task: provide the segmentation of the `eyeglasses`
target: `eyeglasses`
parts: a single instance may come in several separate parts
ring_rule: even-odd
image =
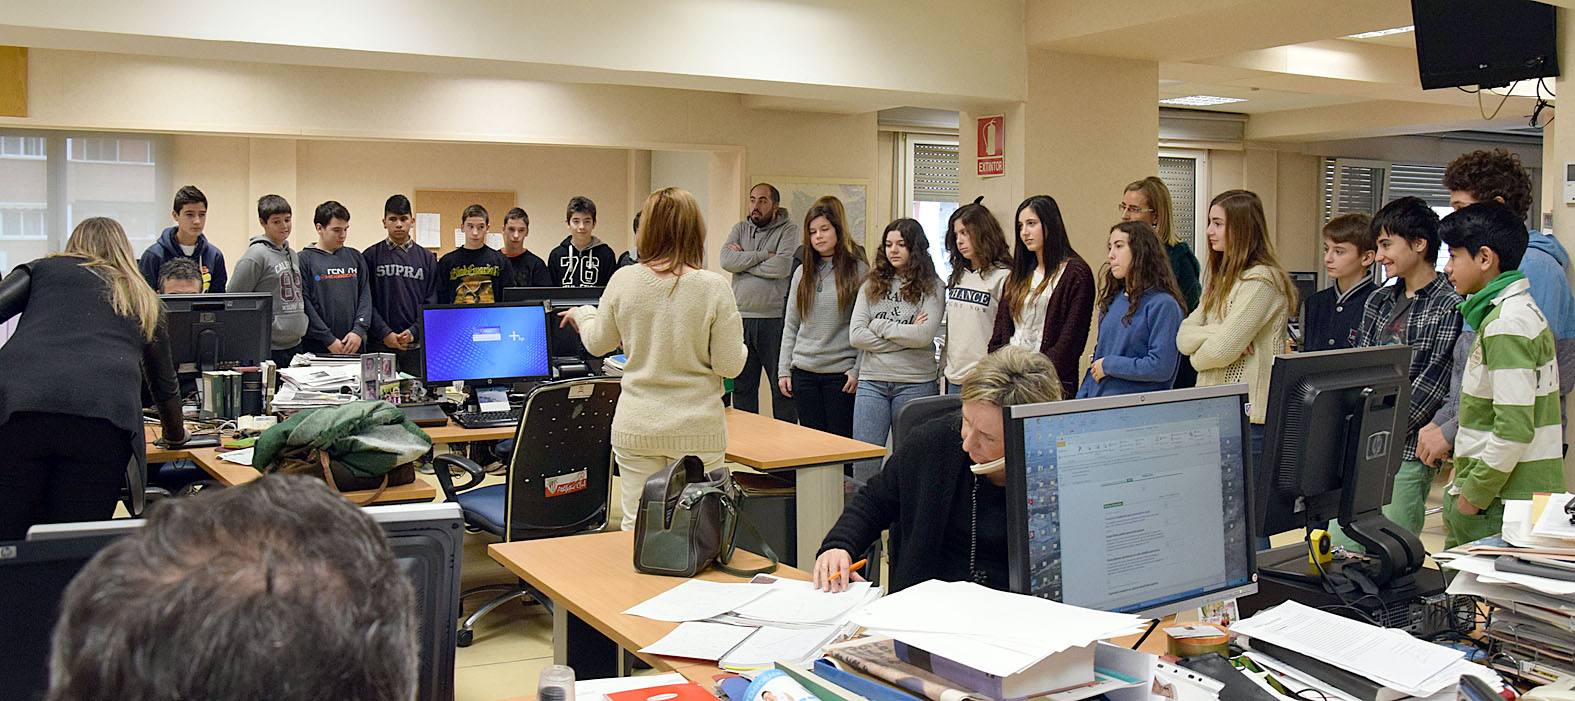
[[[1118,203],[1117,209],[1119,213],[1133,214],[1134,215],[1152,213],[1156,211],[1152,208],[1145,208],[1128,205],[1124,203]]]

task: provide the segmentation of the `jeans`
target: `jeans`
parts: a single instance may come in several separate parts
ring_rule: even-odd
[[[769,378],[773,377],[778,364],[784,321],[780,318],[744,318],[743,323],[744,339],[748,354],[743,369],[736,379],[733,394],[733,406],[744,411],[759,414],[759,391],[760,377],[763,373]],[[773,418],[795,424],[797,417],[794,402],[781,394],[778,384],[774,381],[769,384],[772,400]]]
[[[852,437],[854,395],[841,391],[849,377],[844,373],[815,373],[793,368],[791,372],[793,399],[800,423],[806,427],[846,437]]]
[[[946,387],[946,395],[961,395],[962,386],[959,384],[953,384],[948,381]]]
[[[132,456],[132,436],[106,420],[54,413],[18,412],[0,427],[0,541],[21,540],[30,526],[38,524],[106,520],[111,518],[126,482],[128,463]],[[63,441],[52,437],[70,437]]]
[[[1417,460],[1403,460],[1394,478],[1391,499],[1382,509],[1383,516],[1412,534],[1420,534],[1424,524],[1428,495],[1439,468],[1429,467]],[[1361,553],[1363,548],[1352,541],[1336,525],[1330,529],[1333,543]]]
[[[913,399],[938,395],[938,388],[936,382],[907,383],[861,380],[858,384],[853,413],[853,439],[877,445],[885,445],[891,430],[893,417],[902,406]],[[860,487],[881,470],[882,459],[871,459],[856,463],[853,470],[853,481]]]
[[[630,531],[634,530],[639,509],[640,500],[645,482],[653,475],[665,469],[675,461],[687,455],[694,454],[701,459],[707,472],[724,465],[725,453],[708,453],[664,452],[623,449],[614,447],[614,457],[619,470],[619,484],[621,511],[620,530]]]

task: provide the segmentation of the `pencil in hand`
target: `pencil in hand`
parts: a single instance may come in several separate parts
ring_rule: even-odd
[[[869,559],[865,558],[858,561],[849,566],[849,572],[852,572],[861,568],[867,565]],[[828,578],[830,580],[835,580],[841,578],[842,574],[839,570],[831,573]]]

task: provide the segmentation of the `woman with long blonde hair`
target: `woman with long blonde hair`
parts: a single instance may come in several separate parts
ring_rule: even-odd
[[[111,218],[89,218],[76,226],[63,252],[21,265],[0,281],[0,323],[21,314],[15,333],[0,350],[0,541],[18,539],[34,524],[109,519],[123,488],[129,488],[134,513],[140,512],[145,479],[141,392],[145,375],[162,419],[166,442],[178,444],[186,439],[160,301],[141,276],[122,227]]]
[[[696,199],[687,191],[669,187],[650,194],[643,207],[637,234],[638,263],[614,271],[597,307],[584,306],[564,312],[562,323],[575,325],[588,352],[601,357],[621,347],[628,358],[612,429],[612,445],[621,476],[622,529],[634,528],[644,481],[676,460],[689,455],[699,456],[708,469],[722,466],[727,443],[722,381],[740,374],[747,356],[742,321],[728,278],[703,268],[705,227]]]
[[[1209,243],[1207,283],[1200,303],[1182,323],[1177,339],[1180,352],[1191,357],[1191,362],[1198,372],[1198,387],[1243,382],[1248,385],[1251,410],[1251,446],[1255,460],[1260,455],[1273,356],[1285,349],[1287,316],[1297,305],[1294,288],[1284,267],[1278,261],[1269,235],[1261,200],[1254,192],[1230,189],[1212,199],[1206,232]]]

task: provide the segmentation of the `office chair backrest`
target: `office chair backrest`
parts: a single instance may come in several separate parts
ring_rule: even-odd
[[[612,466],[611,427],[620,391],[619,378],[595,378],[578,379],[539,385],[527,398],[522,419],[516,430],[513,454],[509,457],[505,540],[523,540],[574,534],[603,527],[607,520]]]
[[[905,438],[913,429],[935,418],[960,411],[961,403],[960,396],[943,394],[911,400],[898,408],[893,417],[891,440],[891,451],[894,455],[901,447]],[[900,555],[900,544],[897,531],[892,529],[890,536],[890,558],[894,563]]]

